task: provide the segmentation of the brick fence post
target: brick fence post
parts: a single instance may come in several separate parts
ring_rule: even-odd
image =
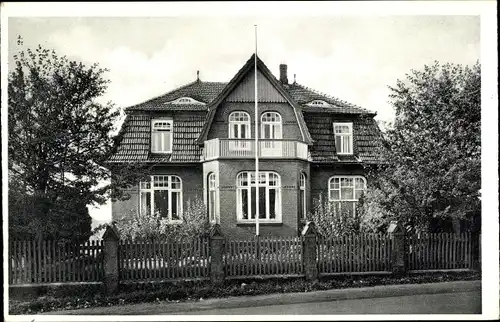
[[[105,289],[107,294],[111,294],[116,293],[119,283],[119,263],[118,258],[119,242],[120,238],[117,229],[113,225],[108,225],[104,233],[102,238],[104,243],[103,247],[104,259],[103,257],[104,265],[104,281]]]
[[[305,275],[306,280],[318,280],[319,274],[317,259],[317,238],[318,234],[313,222],[307,222],[304,227],[301,234],[302,235],[303,249],[302,259],[303,261],[303,267]]]
[[[401,275],[406,273],[406,236],[404,227],[397,221],[391,221],[387,232],[391,235],[392,239],[391,260],[391,266],[393,274],[397,275]]]
[[[210,280],[213,285],[218,285],[223,284],[225,276],[224,263],[223,264],[224,244],[224,237],[221,231],[219,224],[215,224],[212,228],[210,232],[210,259],[211,257],[210,266]]]

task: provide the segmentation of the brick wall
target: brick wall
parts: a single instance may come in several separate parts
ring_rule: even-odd
[[[312,164],[310,170],[311,177],[310,178],[310,190],[311,192],[309,202],[312,203],[315,198],[318,198],[321,193],[323,193],[324,197],[328,197],[328,182],[331,177],[335,175],[364,175],[363,169],[361,165],[353,164],[346,164],[326,165]]]
[[[197,198],[203,198],[203,189],[202,164],[197,165],[185,165],[181,166],[167,165],[157,166],[154,171],[154,174],[171,175],[176,175],[180,177],[182,181],[183,199],[183,209],[186,209],[188,200],[193,200]],[[112,202],[112,219],[114,220],[121,219],[132,214],[133,211],[139,211],[139,193],[138,186],[136,186],[127,191],[130,195],[129,200]]]
[[[260,160],[259,165],[260,171],[273,171],[279,174],[281,178],[281,198],[282,220],[282,224],[260,224],[260,235],[296,236],[298,232],[298,188],[300,171],[303,171],[309,178],[309,164],[303,161],[279,160]],[[220,204],[220,223],[223,233],[230,238],[238,238],[255,235],[255,224],[237,224],[236,181],[237,174],[242,171],[254,171],[255,165],[254,160],[219,160],[219,169],[220,177],[219,182]]]

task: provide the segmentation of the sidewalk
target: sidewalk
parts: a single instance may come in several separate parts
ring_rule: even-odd
[[[481,281],[459,281],[439,283],[397,285],[378,286],[361,288],[340,289],[320,291],[296,293],[284,293],[255,296],[247,296],[211,299],[196,301],[173,303],[162,302],[156,303],[147,303],[129,304],[106,307],[95,307],[86,309],[51,312],[44,313],[47,315],[157,315],[170,314],[178,312],[196,311],[200,311],[199,314],[203,314],[203,310],[236,308],[275,305],[330,301],[372,298],[394,297],[411,295],[449,293],[473,291],[481,291]]]

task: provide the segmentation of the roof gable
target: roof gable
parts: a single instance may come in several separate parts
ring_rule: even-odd
[[[299,106],[293,99],[277,79],[273,75],[264,63],[260,59],[259,57],[253,54],[250,58],[227,85],[212,103],[209,105],[208,110],[207,118],[203,128],[196,142],[201,145],[206,139],[215,114],[215,111],[220,104],[225,100],[250,72],[254,71],[255,59],[256,58],[257,71],[261,73],[274,88],[277,91],[281,94],[292,107],[296,116],[304,141],[311,145],[313,141],[308,131]]]
[[[251,72],[246,75],[230,94],[226,97],[225,101],[230,102],[255,102],[255,72]],[[258,89],[258,102],[282,103],[286,103],[288,101],[286,99],[274,86],[263,74],[260,70],[257,71]]]

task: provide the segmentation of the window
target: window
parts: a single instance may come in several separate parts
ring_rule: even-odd
[[[352,123],[334,123],[335,145],[337,154],[353,154],[353,142]]]
[[[179,177],[171,175],[152,175],[150,181],[145,181],[140,183],[140,196],[139,200],[140,206],[140,212],[144,215],[157,214],[162,218],[173,223],[182,221],[182,183]]]
[[[299,218],[304,219],[306,219],[306,213],[307,209],[306,200],[306,178],[305,174],[301,172],[300,174],[299,185]]]
[[[281,184],[279,175],[274,172],[269,172],[263,171],[259,173],[259,220],[265,222],[281,222]],[[256,208],[257,192],[256,187],[255,172],[242,172],[237,175],[236,181],[237,189],[237,201],[236,199],[237,209],[238,221],[254,221],[256,214]]]
[[[214,173],[210,173],[208,176],[208,206],[209,218],[210,222],[216,222],[217,220],[216,216],[217,208],[216,204],[217,202],[217,194],[216,177]]]
[[[173,120],[154,120],[152,125],[151,146],[151,151],[157,153],[172,153],[172,140]]]
[[[229,138],[236,139],[248,139],[251,137],[250,124],[250,117],[248,113],[240,111],[232,112],[229,117]],[[251,147],[251,143],[249,140],[241,141],[230,141],[229,149],[233,150],[249,150]]]
[[[329,183],[329,200],[333,202],[337,205],[339,209],[347,211],[349,213],[355,214],[355,210],[356,204],[360,197],[366,190],[366,179],[361,176],[335,176],[330,178]]]
[[[266,139],[282,139],[282,126],[281,115],[275,112],[264,112],[261,117],[261,138]]]
[[[305,105],[312,106],[321,106],[328,107],[331,105],[326,102],[322,100],[314,100],[310,102]]]
[[[184,104],[195,105],[206,105],[205,103],[198,101],[190,97],[181,97],[171,101],[163,103],[165,104],[184,105]]]

